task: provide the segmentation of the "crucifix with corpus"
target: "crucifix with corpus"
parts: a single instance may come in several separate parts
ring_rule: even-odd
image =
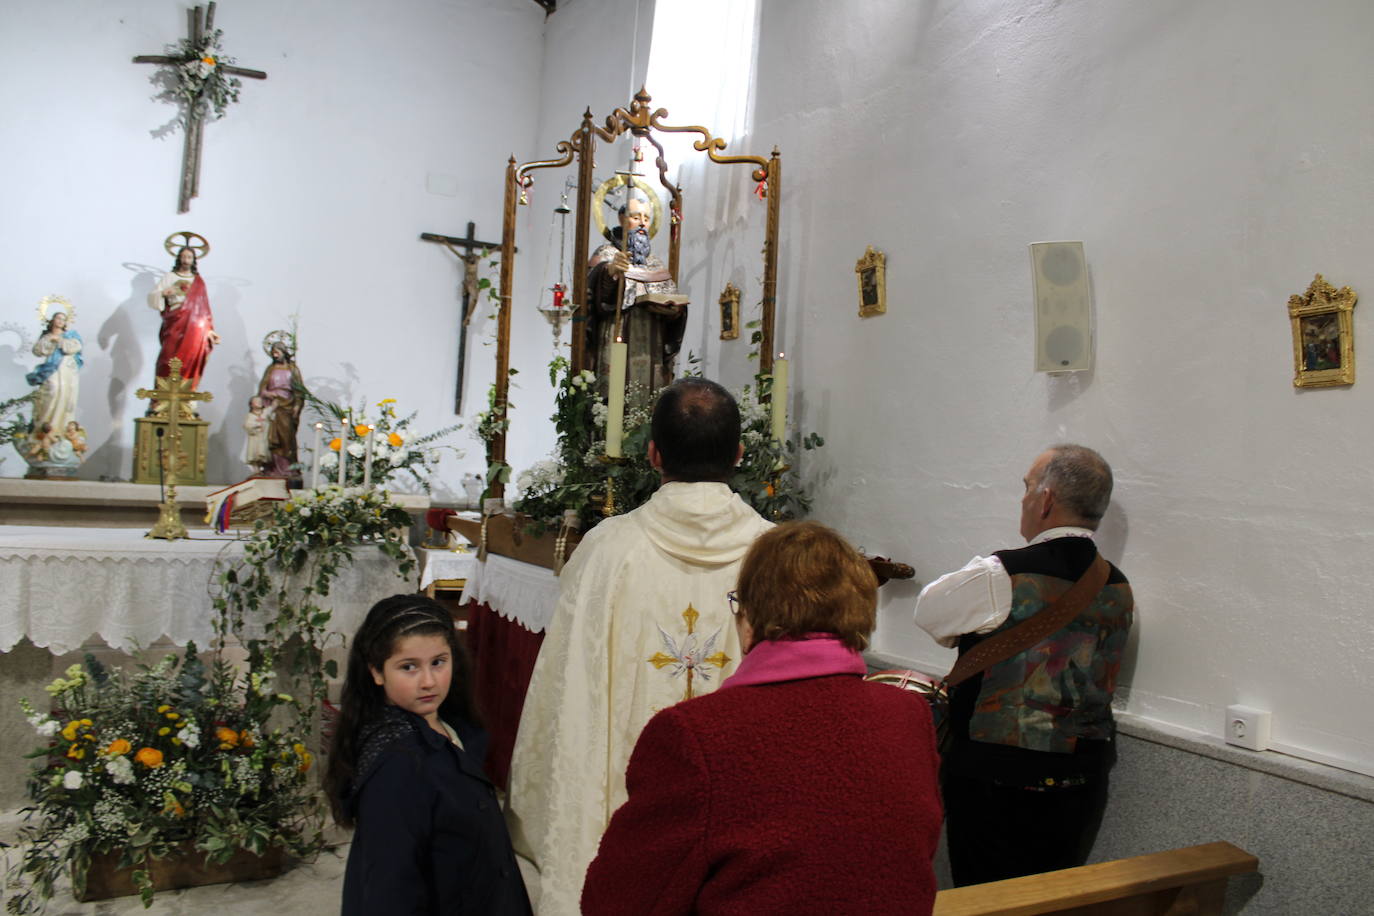
[[[154,63],[171,67],[175,87],[167,93],[178,98],[186,105],[184,150],[178,209],[178,213],[188,212],[191,198],[198,196],[204,121],[213,106],[217,117],[222,117],[226,106],[237,98],[239,83],[238,79],[226,79],[225,74],[266,80],[266,72],[232,65],[231,59],[221,57],[218,32],[212,28],[216,3],[212,0],[205,9],[197,5],[188,11],[188,37],[181,40],[181,55],[140,55],[133,58],[134,63]]]
[[[501,243],[478,241],[475,236],[475,222],[468,221],[465,237],[455,237],[431,233],[421,233],[421,240],[436,242],[442,244],[464,264],[464,276],[461,288],[463,314],[459,330],[455,403],[455,413],[462,414],[467,329],[475,313],[479,299],[479,290],[491,284],[478,279],[478,269],[481,259],[486,252],[500,247]]]

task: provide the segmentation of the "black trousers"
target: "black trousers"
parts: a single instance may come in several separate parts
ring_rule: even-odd
[[[954,885],[965,886],[1078,866],[1086,863],[1105,808],[1108,780],[1106,767],[1071,786],[1027,788],[1023,779],[1018,783],[952,772],[948,765],[942,777],[948,848]]]

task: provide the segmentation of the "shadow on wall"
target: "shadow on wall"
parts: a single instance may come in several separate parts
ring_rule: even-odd
[[[1120,564],[1125,553],[1129,536],[1129,522],[1127,513],[1115,491],[1112,500],[1100,524],[1094,539],[1104,557],[1115,564]],[[1128,642],[1123,652],[1121,667],[1118,675],[1117,708],[1124,708],[1129,701],[1129,692],[1137,662],[1140,631],[1140,593],[1136,591],[1135,616]],[[1129,581],[1131,576],[1130,570],[1122,568]]]

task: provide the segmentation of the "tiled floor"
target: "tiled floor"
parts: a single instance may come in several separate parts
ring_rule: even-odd
[[[315,862],[299,865],[277,879],[228,885],[224,884],[159,893],[155,897],[152,907],[145,910],[137,896],[85,903],[74,902],[68,886],[61,887],[47,908],[47,916],[133,916],[138,913],[153,916],[200,916],[207,913],[216,916],[325,916],[338,913],[348,846],[344,845],[322,852]],[[533,876],[525,860],[520,861],[529,885]]]

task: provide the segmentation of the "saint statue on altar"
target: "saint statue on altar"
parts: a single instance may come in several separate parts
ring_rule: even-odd
[[[80,372],[83,366],[83,340],[73,327],[74,311],[68,301],[58,296],[49,296],[41,300],[38,311],[45,330],[32,349],[32,353],[43,360],[25,378],[28,384],[35,387],[34,413],[27,436],[16,440],[16,446],[30,466],[30,477],[70,476],[80,464],[87,449],[85,432],[76,419]]]
[[[293,335],[285,331],[274,331],[264,339],[263,346],[271,361],[262,376],[253,401],[259,401],[263,408],[256,412],[250,402],[250,414],[245,423],[245,430],[249,432],[249,450],[245,456],[248,463],[255,465],[264,476],[292,479],[300,477],[299,471],[293,467],[298,462],[297,435],[300,415],[304,405],[305,387],[292,355]],[[253,435],[259,429],[264,439],[255,442]]]
[[[220,342],[220,337],[215,331],[205,283],[198,270],[198,259],[209,252],[209,245],[204,238],[194,233],[177,233],[166,240],[167,251],[175,253],[175,261],[171,270],[160,279],[148,295],[149,305],[161,314],[160,349],[156,365],[156,377],[165,379],[170,373],[170,360],[180,358],[182,378],[190,380],[192,390],[198,387],[211,349]],[[184,244],[177,246],[173,241],[179,236],[184,237]]]
[[[618,335],[627,345],[627,397],[650,403],[658,391],[674,381],[676,360],[686,326],[688,298],[679,292],[665,264],[651,250],[650,239],[656,228],[650,201],[640,190],[631,190],[618,210],[620,225],[603,232],[607,240],[590,255],[587,291],[589,307],[586,342],[587,364],[594,369],[604,393],[610,371],[610,344],[617,340],[616,311],[620,312]]]

